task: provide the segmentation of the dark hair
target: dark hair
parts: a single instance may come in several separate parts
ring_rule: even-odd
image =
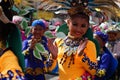
[[[74,15],[69,15],[68,18],[72,19],[78,17],[86,19],[88,22],[89,24],[89,16],[83,12],[79,12],[81,13],[72,14]]]
[[[9,20],[12,20],[13,15],[16,15],[16,12],[11,9],[14,4],[14,0],[2,0],[0,3],[1,8],[2,7],[4,13]]]
[[[67,12],[69,17],[72,18],[78,17],[86,19],[88,22],[89,24],[89,16],[91,13],[91,11],[87,8],[82,5],[80,5],[76,7],[71,7]]]
[[[15,26],[16,28],[16,25],[12,23],[10,23],[4,24],[4,23],[0,21],[0,41],[3,40],[7,40],[9,36],[9,35],[13,30]]]

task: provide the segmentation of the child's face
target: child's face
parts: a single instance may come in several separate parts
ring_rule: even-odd
[[[76,38],[81,38],[86,32],[89,26],[89,24],[87,20],[87,19],[82,18],[78,17],[74,17],[76,18],[69,19],[67,23],[67,24],[69,28],[70,35],[74,36]]]
[[[32,33],[35,39],[37,39],[41,38],[44,34],[44,29],[40,26],[38,25],[32,28]]]

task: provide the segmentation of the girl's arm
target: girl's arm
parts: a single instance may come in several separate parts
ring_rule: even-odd
[[[58,49],[54,41],[56,39],[48,39],[48,46],[49,50],[52,55],[52,58],[55,59],[57,58]],[[54,43],[54,44],[53,45],[53,43]]]
[[[96,53],[97,55],[96,50],[94,43],[92,41],[88,41],[86,46],[83,52],[83,54],[79,57],[81,57],[81,61],[83,65],[84,69],[92,75],[95,75],[96,73],[97,61],[97,57]]]
[[[28,40],[24,40],[22,44],[22,53],[26,56],[24,57],[29,57],[31,52],[34,50],[30,49],[30,47],[28,43]]]

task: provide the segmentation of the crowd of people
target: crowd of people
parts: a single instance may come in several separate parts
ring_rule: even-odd
[[[57,21],[54,24],[53,29],[49,29],[50,23],[44,19],[34,19],[31,24],[27,26],[29,29],[28,33],[27,33],[25,25],[21,25],[24,19],[20,16],[16,15],[11,17],[7,16],[3,9],[3,7],[1,4],[0,11],[0,80],[47,80],[45,76],[46,73],[49,72],[55,71],[59,76],[58,80],[119,80],[120,78],[120,67],[119,69],[120,61],[120,32],[119,28],[111,29],[109,29],[109,26],[105,27],[100,27],[106,22],[105,17],[99,25],[98,24],[94,26],[90,24],[90,15],[89,11],[85,6],[87,5],[77,7],[73,7],[68,10],[68,16],[64,23]],[[50,31],[46,37],[45,33],[46,31]],[[76,4],[72,5],[75,6],[79,6]]]

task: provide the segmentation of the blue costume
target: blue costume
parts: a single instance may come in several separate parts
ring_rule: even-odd
[[[105,76],[101,77],[96,77],[96,80],[104,80],[108,79],[112,76],[115,71],[117,67],[118,62],[117,61],[114,57],[113,59],[113,56],[110,52],[106,47],[103,47],[104,52],[101,54],[100,53],[98,57],[101,59],[98,61],[98,69],[100,70],[104,69],[106,72]]]
[[[23,41],[23,50],[22,48],[24,55],[25,53],[25,68],[26,66],[25,73],[25,79],[28,80],[45,80],[45,75],[44,77],[45,69],[44,71],[45,66],[44,65],[44,61],[46,61],[47,57],[44,55],[42,55],[46,53],[47,52],[48,54],[49,52],[47,46],[47,38],[45,36],[41,36],[40,38],[41,39],[36,42],[38,43],[35,43],[35,46],[32,50],[30,47],[32,44],[32,38],[34,35],[32,34],[31,33],[27,39]],[[41,29],[45,29],[45,26],[43,22],[38,20],[34,20],[36,21],[33,21],[32,26],[34,27],[39,26],[43,28]],[[36,45],[37,44],[41,44],[44,48],[45,52],[46,51],[45,53],[39,51],[39,50],[36,52],[35,53]],[[42,49],[40,47],[39,45],[39,49]]]
[[[34,57],[33,54],[33,50],[31,49],[29,49],[29,53],[25,55],[25,65],[26,69],[25,73],[26,71],[25,76],[27,76],[27,78],[25,79],[30,80],[34,80],[32,79],[39,80],[45,80],[44,71],[44,61],[47,59],[45,57],[41,55],[42,56],[42,60],[40,60]],[[32,35],[30,35],[28,39],[23,42],[23,51],[29,48],[29,42],[31,39]],[[46,37],[43,36],[41,41],[39,42],[44,45],[45,49],[48,50],[47,45],[47,41]]]
[[[118,64],[117,60],[113,57],[112,53],[105,47],[105,45],[101,48],[102,50],[98,56],[98,66],[97,75],[95,79],[96,80],[107,80],[112,76],[116,69]],[[96,36],[99,36],[104,44],[105,43],[108,41],[108,35],[105,34],[99,31],[95,33],[98,35]]]

